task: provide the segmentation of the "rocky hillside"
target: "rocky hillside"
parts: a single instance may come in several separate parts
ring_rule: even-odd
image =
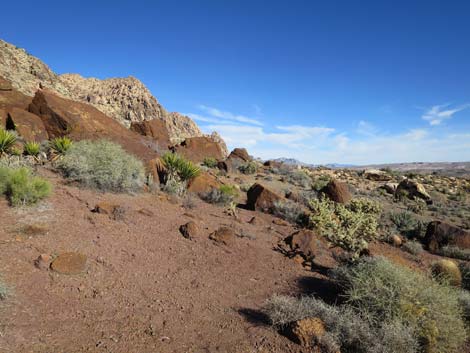
[[[121,78],[113,78],[102,80],[94,78],[85,78],[77,74],[68,74],[58,75],[39,59],[29,54],[24,50],[4,41],[0,40],[0,75],[10,81],[15,89],[29,96],[33,96],[39,87],[49,88],[62,96],[76,101],[89,103],[102,112],[128,127],[133,122],[140,122],[145,120],[162,119],[166,125],[173,143],[180,142],[186,138],[199,136],[203,135],[197,124],[188,117],[178,113],[168,113],[141,81],[133,77]]]

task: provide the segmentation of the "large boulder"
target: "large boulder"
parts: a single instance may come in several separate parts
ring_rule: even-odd
[[[9,108],[16,107],[24,110],[28,110],[27,109],[32,100],[32,98],[14,89],[9,81],[5,79],[0,76],[0,111],[2,108],[6,112]]]
[[[148,161],[156,157],[156,153],[152,147],[152,141],[148,138],[129,130],[114,120],[88,104],[75,102],[68,99],[62,98],[47,90],[39,90],[34,97],[32,102],[29,107],[29,111],[41,117],[50,138],[67,135],[74,140],[90,139],[92,140],[103,139],[107,139],[119,144],[128,152],[135,155],[145,161]]]
[[[239,159],[245,162],[251,161],[252,159],[245,148],[235,148],[230,154],[228,158],[237,159]]]
[[[351,200],[352,196],[348,186],[346,183],[336,180],[332,180],[320,191],[324,194],[330,199],[335,202],[344,204],[349,202]]]
[[[464,230],[458,227],[439,221],[434,221],[429,223],[427,229],[426,234],[424,238],[424,243],[430,251],[435,253],[439,251],[440,248],[447,245],[456,246],[462,249],[470,249],[470,232]]]
[[[201,173],[200,175],[190,181],[188,185],[188,191],[197,194],[207,192],[211,190],[212,189],[218,189],[221,185],[217,180],[215,177],[210,174],[206,173]]]
[[[409,198],[412,199],[418,198],[424,200],[427,204],[432,204],[432,200],[430,195],[427,192],[422,184],[414,180],[409,179],[405,179],[399,183],[394,194],[398,196],[404,195]]]
[[[153,119],[140,122],[132,122],[130,126],[131,130],[140,134],[141,135],[150,137],[157,143],[159,148],[167,149],[170,144],[170,139],[169,135],[168,130],[164,121],[159,119]]]
[[[48,139],[48,135],[44,124],[40,117],[36,115],[21,109],[13,107],[8,111],[6,122],[6,127],[9,129],[14,130],[26,141],[33,141],[40,142]]]
[[[215,158],[216,160],[220,160],[224,159],[224,153],[223,149],[219,143],[214,141],[212,138],[204,136],[200,137],[194,137],[185,139],[182,143],[174,147],[174,151],[195,163],[201,163],[206,158]]]
[[[258,183],[254,183],[247,192],[247,208],[251,210],[255,210],[265,212],[272,212],[274,205],[277,201],[280,201],[284,198],[270,190],[264,186]]]
[[[369,169],[364,171],[363,176],[367,179],[374,181],[388,181],[392,179],[391,175],[384,171],[375,169]]]

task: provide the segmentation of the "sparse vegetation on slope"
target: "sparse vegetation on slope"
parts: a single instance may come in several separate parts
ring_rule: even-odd
[[[95,188],[102,191],[127,192],[131,192],[140,190],[144,184],[145,178],[145,171],[142,162],[135,157],[126,152],[120,145],[106,140],[94,141],[89,141],[85,140],[76,143],[68,150],[58,164],[58,168],[63,172],[64,176],[87,187]]]

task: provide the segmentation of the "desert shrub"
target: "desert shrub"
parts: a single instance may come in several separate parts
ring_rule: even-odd
[[[418,255],[422,253],[423,251],[423,247],[421,243],[416,241],[408,241],[402,245],[402,249],[407,252],[413,255]]]
[[[223,185],[218,188],[212,188],[211,190],[201,194],[201,198],[205,201],[209,203],[225,205],[230,204],[238,195],[238,191],[235,186],[227,185]]]
[[[215,158],[211,157],[205,157],[202,164],[203,165],[209,168],[213,168],[217,167],[218,162],[217,161]]]
[[[305,172],[301,170],[296,170],[289,172],[284,178],[285,181],[291,184],[299,186],[306,188],[310,187],[312,181],[309,175]]]
[[[23,149],[24,149],[23,153],[26,155],[33,156],[35,157],[39,155],[41,146],[38,142],[32,141],[25,143]]]
[[[49,195],[52,188],[50,183],[45,179],[33,175],[31,170],[24,167],[15,169],[4,167],[0,167],[0,192],[5,195],[6,195],[10,202],[13,206],[28,205],[36,203]]]
[[[470,291],[470,263],[468,262],[464,262],[466,263],[461,263],[459,264],[459,268],[461,272],[462,278],[462,288],[463,288]]]
[[[272,209],[272,213],[276,216],[283,219],[295,224],[301,224],[305,223],[306,215],[304,211],[300,205],[294,202],[289,200],[283,201],[276,201]]]
[[[331,180],[331,177],[327,175],[321,175],[313,181],[312,185],[312,189],[318,192],[324,188]]]
[[[454,258],[467,261],[470,261],[470,249],[463,249],[459,247],[450,245],[446,245],[439,250],[439,254],[443,256]]]
[[[181,196],[185,195],[187,188],[187,186],[185,182],[172,178],[171,178],[166,181],[166,183],[162,186],[162,190],[170,195]]]
[[[257,169],[257,165],[255,162],[251,161],[248,162],[238,167],[239,171],[244,174],[252,174],[256,173]]]
[[[309,218],[310,226],[317,228],[330,242],[350,252],[356,257],[364,250],[367,249],[369,241],[377,238],[378,219],[377,214],[363,211],[369,210],[369,206],[362,208],[357,203],[352,206],[334,202],[323,196],[321,199],[312,199],[309,203],[309,207],[312,212]]]
[[[352,211],[355,212],[360,212],[368,214],[375,214],[377,215],[381,213],[381,207],[379,203],[373,200],[362,198],[358,198],[356,199],[352,199],[349,203],[347,207]]]
[[[322,352],[332,353],[340,351],[344,353],[417,353],[417,343],[410,330],[405,326],[398,322],[373,323],[362,317],[349,306],[335,306],[329,305],[314,297],[304,297],[298,298],[282,296],[274,296],[265,303],[265,311],[270,319],[272,324],[279,328],[285,328],[291,323],[306,318],[319,317],[325,325],[326,333],[317,344],[322,348]]]
[[[463,314],[463,318],[466,323],[467,327],[470,327],[470,292],[467,290],[460,290],[459,293],[459,303],[461,307]]]
[[[72,147],[73,143],[71,139],[65,136],[61,137],[57,137],[51,140],[49,144],[50,148],[56,153],[60,155],[64,154]]]
[[[162,160],[167,170],[167,179],[175,179],[179,180],[183,182],[187,182],[196,177],[200,174],[200,168],[195,165],[190,161],[179,155],[175,153],[167,152],[162,156]]]
[[[372,322],[380,322],[389,323],[398,322],[409,328],[416,338],[420,346],[419,352],[439,352],[443,353],[460,352],[466,340],[466,332],[461,305],[459,301],[459,292],[454,288],[440,284],[420,273],[394,264],[383,258],[368,258],[361,261],[352,266],[341,266],[333,271],[333,276],[343,289],[345,302],[357,312],[367,316]]]
[[[11,131],[4,130],[3,128],[0,128],[0,156],[9,152],[12,148],[17,140],[17,136],[15,132]]]
[[[145,179],[145,171],[142,162],[135,157],[129,154],[118,144],[106,140],[92,141],[84,140],[72,145],[59,162],[58,167],[63,173],[65,177],[78,182],[84,186],[98,189],[104,191],[126,192],[137,191],[143,187]]]
[[[423,222],[418,220],[414,217],[412,213],[408,212],[401,212],[399,213],[391,213],[390,218],[399,232],[403,235],[409,238],[420,238],[424,237],[427,228],[427,224]]]

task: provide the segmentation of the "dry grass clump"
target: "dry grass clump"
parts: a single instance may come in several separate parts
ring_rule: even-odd
[[[422,244],[419,242],[411,240],[412,241],[407,241],[407,242],[403,244],[401,248],[405,251],[413,255],[418,255],[422,253],[424,251],[423,248]]]
[[[104,191],[123,192],[131,192],[139,190],[143,187],[145,179],[145,171],[142,162],[135,157],[126,152],[120,145],[106,140],[92,141],[84,140],[73,144],[65,153],[63,157],[58,163],[58,167],[63,173],[65,177],[78,182],[82,185]]]
[[[400,322],[412,332],[418,341],[420,352],[432,352],[451,353],[460,352],[466,341],[466,329],[463,317],[462,307],[459,301],[460,294],[456,289],[436,282],[422,274],[394,264],[382,258],[365,259],[353,266],[342,266],[334,271],[334,276],[343,288],[346,303],[357,312],[368,316],[372,322]]]
[[[470,250],[468,249],[463,249],[459,247],[450,245],[448,245],[443,247],[439,250],[439,254],[443,256],[449,257],[466,261],[470,261]]]
[[[256,162],[252,161],[249,161],[244,164],[239,166],[238,169],[241,173],[246,174],[255,174],[257,171],[258,166],[257,166]]]

